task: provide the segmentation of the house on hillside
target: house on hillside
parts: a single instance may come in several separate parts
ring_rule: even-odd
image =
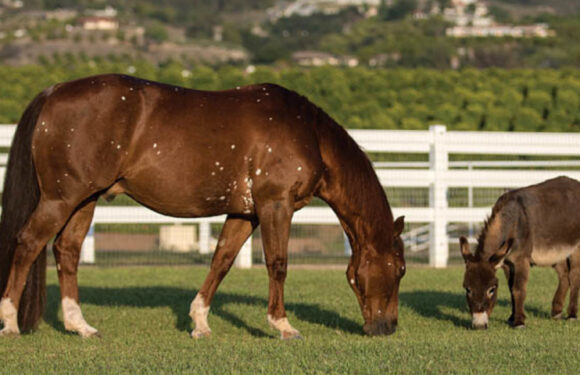
[[[378,7],[380,6],[381,0],[297,0],[293,2],[284,2],[268,10],[268,13],[272,21],[282,18],[296,16],[300,16],[305,17],[310,16],[316,13],[329,14],[335,14],[348,7],[354,7],[365,8],[367,15],[376,15]]]
[[[312,67],[315,66],[323,66],[327,65],[334,66],[341,66],[354,67],[358,66],[359,62],[357,58],[352,56],[336,56],[332,54],[324,52],[318,51],[298,51],[292,54],[292,60],[299,65]]]
[[[107,17],[90,16],[88,17],[80,18],[79,22],[80,26],[85,30],[90,31],[115,31],[119,29],[119,23],[115,18]]]

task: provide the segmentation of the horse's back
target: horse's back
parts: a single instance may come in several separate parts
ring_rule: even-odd
[[[265,84],[212,92],[192,90],[121,75],[102,75],[57,85],[52,89],[36,135],[35,150],[40,178],[54,195],[63,195],[63,189],[100,190],[114,186],[113,191],[127,193],[142,203],[162,213],[178,216],[204,216],[225,213],[253,214],[255,201],[290,194],[299,208],[311,199],[322,172],[322,165],[315,123],[315,107],[299,95],[275,85]]]

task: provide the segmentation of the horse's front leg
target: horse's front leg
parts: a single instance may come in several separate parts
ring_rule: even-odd
[[[211,302],[219,285],[231,267],[242,246],[257,226],[257,221],[247,219],[228,216],[222,229],[212,261],[210,270],[202,286],[191,304],[190,315],[194,322],[195,328],[191,334],[193,338],[198,338],[210,336],[211,330],[208,324],[207,319]]]
[[[269,293],[268,314],[267,318],[271,327],[280,331],[282,339],[301,338],[300,333],[291,326],[286,316],[284,305],[284,284],[287,272],[288,250],[288,244],[292,214],[293,210],[289,201],[285,200],[278,200],[265,202],[258,206],[258,216],[260,221],[263,244],[269,278]]]
[[[570,283],[569,276],[568,264],[567,260],[566,260],[553,266],[554,270],[557,272],[558,278],[558,286],[553,298],[552,304],[551,317],[554,319],[561,319],[562,315],[563,307],[565,298],[569,288]]]
[[[525,320],[524,303],[526,296],[527,284],[529,275],[530,265],[529,261],[525,258],[514,263],[513,274],[513,283],[512,290],[513,304],[514,318],[511,324],[513,328],[520,328],[525,326]]]
[[[96,200],[87,204],[75,212],[60,234],[58,235],[53,248],[57,266],[62,302],[64,325],[66,330],[76,332],[82,337],[100,336],[99,332],[85,321],[79,303],[79,299],[77,273],[82,243],[90,227],[91,222],[96,204]]]

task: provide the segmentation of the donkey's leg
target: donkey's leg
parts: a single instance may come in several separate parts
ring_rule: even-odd
[[[197,338],[209,336],[211,333],[207,320],[210,304],[220,283],[227,274],[242,246],[257,226],[257,221],[228,216],[221,231],[216,250],[213,257],[210,270],[203,284],[195,298],[191,304],[190,315],[195,324],[195,328],[192,333],[192,337]]]
[[[280,200],[266,202],[258,207],[258,216],[260,220],[264,250],[269,277],[269,295],[268,314],[267,318],[270,326],[281,331],[281,339],[301,338],[299,332],[291,326],[286,316],[284,305],[284,284],[287,272],[287,264],[288,256],[287,252],[291,221],[293,210],[288,201]]]
[[[514,275],[513,264],[505,262],[502,268],[504,271],[506,277],[511,299],[511,310],[512,308],[511,314],[508,319],[508,323],[511,325],[513,323],[515,315],[515,302],[513,294]]]
[[[576,252],[571,255],[569,259],[569,270],[570,292],[568,309],[567,311],[568,315],[568,319],[577,319],[577,310],[579,293],[580,283],[580,250],[576,250]]]
[[[0,335],[13,334],[19,334],[17,318],[18,314],[17,310],[31,265],[38,256],[49,239],[58,233],[69,217],[73,210],[68,204],[62,201],[46,200],[41,199],[38,205],[17,237],[17,242],[6,287],[0,303],[0,317],[4,323],[4,328],[0,331]]]
[[[83,317],[79,304],[77,273],[82,243],[90,227],[91,222],[96,204],[96,200],[93,200],[80,208],[75,212],[60,234],[58,235],[53,248],[56,261],[61,293],[64,322],[65,330],[78,332],[80,336],[85,337],[99,335],[98,331],[87,323]]]
[[[569,276],[568,263],[566,260],[553,266],[558,276],[558,286],[553,298],[551,314],[552,318],[557,320],[562,318],[562,313],[565,299],[569,288],[570,283]]]
[[[530,267],[530,263],[525,259],[523,259],[514,264],[514,278],[512,290],[514,305],[514,319],[512,325],[515,328],[525,327],[525,320],[524,303],[526,296],[527,283],[528,281]]]

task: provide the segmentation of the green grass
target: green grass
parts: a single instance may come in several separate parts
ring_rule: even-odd
[[[474,331],[467,329],[470,322],[461,285],[462,267],[443,270],[411,267],[401,285],[399,329],[393,336],[372,338],[361,335],[362,318],[354,296],[347,284],[343,270],[316,270],[290,269],[286,285],[286,304],[290,321],[304,335],[304,340],[284,342],[266,325],[267,285],[266,269],[232,270],[220,288],[211,309],[209,322],[213,330],[213,338],[195,341],[187,336],[192,327],[188,315],[189,305],[207,272],[206,267],[87,268],[80,270],[81,297],[84,314],[89,323],[100,329],[103,339],[84,339],[64,332],[59,305],[59,295],[55,272],[50,269],[48,290],[49,306],[38,331],[16,338],[0,338],[0,373],[13,374],[68,373],[72,374],[213,373],[217,374],[244,373],[285,374],[304,373],[337,374],[549,374],[577,374],[580,367],[580,321],[551,321],[549,316],[551,299],[556,285],[555,273],[549,269],[532,269],[527,306],[528,321],[525,330],[511,330],[505,322],[509,312],[507,289],[501,273],[500,297],[487,331]]]

